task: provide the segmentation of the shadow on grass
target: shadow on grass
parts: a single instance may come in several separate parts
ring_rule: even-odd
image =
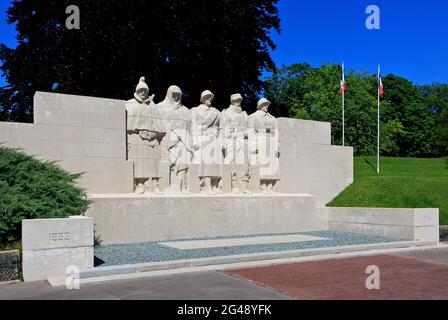
[[[377,171],[375,165],[370,162],[366,157],[365,160],[364,158],[366,164],[371,167],[374,172],[376,173]]]

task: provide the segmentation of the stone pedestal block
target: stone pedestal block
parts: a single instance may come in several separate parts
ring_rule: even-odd
[[[54,278],[65,277],[66,267],[73,266],[81,268],[93,267],[93,252],[94,238],[93,219],[88,217],[72,217],[65,219],[46,219],[22,220],[23,273],[24,281],[41,281],[50,278]]]
[[[439,209],[400,209],[378,208],[326,208],[328,216],[330,230],[359,233],[361,234],[374,235],[397,238],[403,240],[411,240],[432,241],[439,242]]]

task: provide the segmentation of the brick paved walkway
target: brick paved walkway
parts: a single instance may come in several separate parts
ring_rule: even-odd
[[[80,290],[68,290],[64,288],[51,288],[44,282],[10,284],[12,285],[0,285],[0,299],[145,299],[204,300],[211,299],[236,300],[259,299],[263,300],[276,299],[423,299],[448,299],[448,247],[438,249],[407,251],[397,254],[314,262],[230,271],[225,274],[216,271],[191,274],[183,274],[142,279],[133,279],[93,285],[83,285]],[[368,265],[377,265],[380,269],[381,291],[368,291],[365,287],[365,281],[368,276],[365,272]]]
[[[348,259],[301,263],[297,264],[228,271],[229,274],[251,281],[257,284],[266,286],[297,299],[348,299],[352,300],[371,299],[448,299],[448,265],[429,262],[412,258],[387,255],[353,258]],[[380,269],[380,280],[381,290],[366,290],[365,281],[369,275],[365,273],[368,265],[377,265]]]

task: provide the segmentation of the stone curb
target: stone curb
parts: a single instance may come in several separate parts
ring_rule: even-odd
[[[270,253],[252,254],[224,257],[219,257],[185,260],[129,265],[102,267],[85,269],[81,269],[80,274],[80,284],[108,282],[120,280],[144,278],[148,277],[188,273],[223,270],[242,268],[267,266],[283,264],[346,258],[360,256],[369,256],[397,252],[415,250],[423,250],[444,247],[447,245],[439,245],[435,242],[421,241],[403,241],[403,242],[350,246],[345,246],[320,249],[309,249]],[[55,287],[65,285],[65,278],[53,278],[47,280],[50,285]]]

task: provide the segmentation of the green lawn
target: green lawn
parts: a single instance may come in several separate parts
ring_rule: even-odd
[[[355,182],[327,206],[334,207],[358,207],[415,208],[440,208],[440,224],[448,225],[448,165],[446,159],[385,158],[381,158],[380,164],[381,170],[380,176],[376,174],[376,157],[357,157],[355,161]]]

